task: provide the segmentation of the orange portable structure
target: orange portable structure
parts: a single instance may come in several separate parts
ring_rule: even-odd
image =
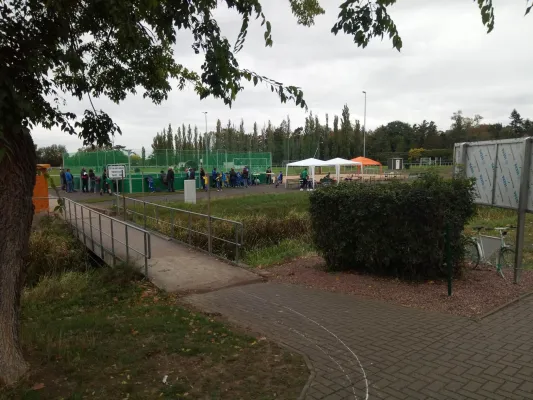
[[[34,214],[44,211],[49,211],[48,188],[48,183],[45,174],[51,166],[50,164],[36,164],[36,180],[34,188],[33,195]]]
[[[369,166],[379,166],[380,172],[381,174],[382,172],[382,165],[380,162],[364,157],[356,157],[358,158],[353,158],[351,161],[362,163],[363,167],[363,168]]]

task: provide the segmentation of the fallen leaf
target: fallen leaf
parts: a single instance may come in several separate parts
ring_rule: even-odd
[[[45,387],[44,383],[36,383],[32,388],[32,390],[40,390],[44,388]]]
[[[167,383],[168,375],[165,375],[163,378],[162,383],[166,384]]]

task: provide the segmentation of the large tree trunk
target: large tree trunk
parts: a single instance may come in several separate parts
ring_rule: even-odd
[[[0,149],[7,149],[0,161],[0,383],[11,385],[17,382],[28,370],[30,366],[24,361],[19,342],[19,329],[20,299],[24,281],[25,271],[33,213],[32,197],[36,171],[35,167],[36,159],[35,150],[32,138],[27,130],[23,128],[23,132],[3,132],[4,140],[0,140]]]

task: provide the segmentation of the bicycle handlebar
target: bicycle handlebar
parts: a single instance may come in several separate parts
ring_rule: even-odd
[[[492,229],[497,230],[501,230],[503,231],[512,229],[516,229],[516,227],[514,226],[510,226],[506,227],[496,227]]]

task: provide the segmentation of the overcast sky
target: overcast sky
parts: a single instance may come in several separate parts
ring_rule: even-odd
[[[368,91],[367,126],[369,130],[396,119],[416,124],[425,119],[435,121],[441,129],[448,129],[452,112],[461,109],[467,115],[481,114],[488,122],[507,122],[510,113],[514,107],[524,116],[533,118],[533,76],[531,69],[533,54],[530,50],[530,39],[533,35],[533,15],[524,18],[525,0],[494,0],[496,20],[495,30],[487,36],[476,3],[470,0],[400,0],[390,10],[403,41],[401,54],[392,48],[392,42],[376,40],[366,49],[359,49],[348,36],[331,34],[330,30],[335,21],[341,0],[320,0],[327,13],[317,19],[315,26],[308,28],[298,26],[290,11],[288,0],[262,1],[267,19],[271,20],[274,44],[272,48],[264,48],[263,29],[258,22],[252,24],[245,47],[238,56],[241,67],[250,69],[284,83],[302,87],[310,110],[324,121],[325,114],[340,114],[343,104],[348,104],[353,119],[363,120],[364,100],[362,90]],[[212,99],[200,101],[191,87],[182,92],[174,90],[167,101],[158,107],[140,96],[130,97],[118,106],[103,98],[94,100],[96,108],[105,110],[121,127],[123,135],[114,142],[135,149],[150,147],[153,135],[167,125],[195,124],[204,131],[204,111],[208,111],[208,130],[214,130],[217,118],[225,122],[230,118],[237,126],[242,118],[248,131],[255,121],[261,126],[269,120],[276,126],[289,114],[294,128],[302,124],[306,115],[305,111],[291,104],[282,105],[268,87],[247,85],[230,110],[220,101]],[[55,129],[50,131],[38,127],[33,134],[37,145],[64,144],[72,152],[81,146],[81,141]],[[190,34],[180,34],[175,56],[179,62],[198,71],[202,61],[202,56],[195,56],[190,46],[192,40]],[[237,14],[222,8],[215,13],[223,32],[233,43],[241,26]],[[87,104],[69,100],[69,109],[81,115]]]

